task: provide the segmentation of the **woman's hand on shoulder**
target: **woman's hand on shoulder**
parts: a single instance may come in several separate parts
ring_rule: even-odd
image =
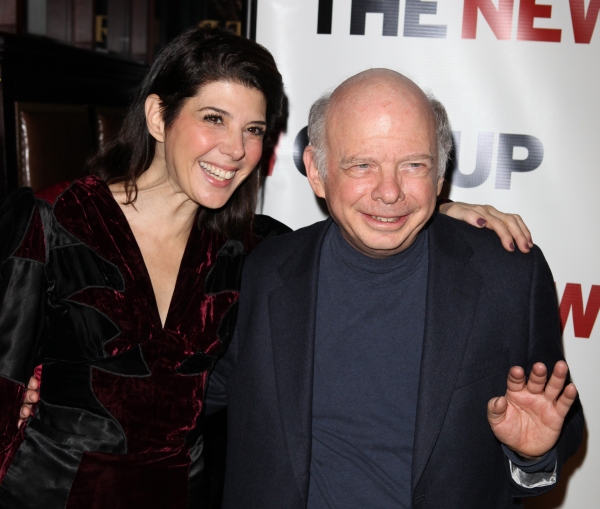
[[[23,423],[33,414],[33,406],[38,403],[39,399],[39,382],[33,375],[30,379],[20,412],[18,424],[19,429]]]
[[[528,253],[533,245],[531,234],[521,217],[517,214],[504,213],[489,205],[476,205],[459,202],[450,202],[439,205],[438,211],[449,216],[466,222],[476,227],[482,228],[486,227],[494,231],[499,237],[505,249],[509,251],[514,251],[516,245],[523,252]]]

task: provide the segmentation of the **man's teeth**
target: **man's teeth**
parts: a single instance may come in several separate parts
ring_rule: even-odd
[[[385,222],[394,222],[398,220],[399,219],[398,217],[390,218],[383,217],[379,216],[375,216],[371,215],[372,218],[378,221]]]
[[[206,173],[214,177],[218,180],[222,181],[224,180],[228,180],[232,179],[235,174],[235,171],[226,171],[210,164],[202,161],[201,160],[200,165]]]

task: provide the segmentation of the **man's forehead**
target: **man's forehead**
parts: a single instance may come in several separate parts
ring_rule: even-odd
[[[429,148],[424,149],[423,144],[430,145],[435,144],[436,137],[435,120],[428,98],[424,100],[412,90],[403,88],[399,90],[397,86],[380,86],[376,83],[360,83],[339,94],[332,103],[327,114],[326,129],[327,144],[332,148],[341,145],[346,146],[352,139],[353,149],[344,156],[349,157],[361,152],[361,147],[374,147],[388,138],[393,138],[412,152],[430,152]],[[419,148],[410,146],[418,143]]]
[[[385,77],[380,77],[361,81],[340,87],[332,95],[330,106],[327,113],[327,127],[342,126],[349,122],[368,122],[371,130],[387,131],[393,123],[403,118],[415,116],[434,123],[433,112],[429,101],[422,91],[413,82]]]

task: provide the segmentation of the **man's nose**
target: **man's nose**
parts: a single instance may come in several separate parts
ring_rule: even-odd
[[[392,171],[387,171],[383,170],[380,175],[376,185],[372,192],[372,196],[373,200],[381,201],[385,204],[393,204],[403,199],[404,195],[402,188],[402,177],[400,172]]]
[[[232,160],[237,161],[241,159],[245,156],[245,149],[243,133],[241,132],[236,132],[228,131],[225,135],[223,140],[221,141],[220,148],[221,153],[229,156]]]

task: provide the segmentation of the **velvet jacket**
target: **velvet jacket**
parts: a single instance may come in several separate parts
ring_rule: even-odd
[[[499,509],[521,507],[520,498],[537,494],[550,487],[524,489],[511,479],[508,460],[486,421],[487,400],[505,393],[508,369],[519,364],[529,372],[534,362],[541,361],[550,367],[563,358],[556,297],[552,275],[540,250],[535,246],[529,254],[506,252],[492,231],[477,229],[447,217],[435,215],[421,235],[428,235],[429,258],[425,323],[418,392],[417,415],[412,464],[411,499],[413,508]],[[317,286],[320,251],[329,220],[270,240],[260,245],[245,263],[237,328],[228,352],[215,366],[207,393],[207,411],[228,405],[228,446],[223,509],[305,509],[307,501],[310,473],[312,390]],[[582,409],[578,400],[567,417],[557,447],[557,471],[580,444],[584,423]]]
[[[258,217],[256,232],[240,242],[194,226],[189,235],[164,327],[160,319],[149,275],[131,229],[106,184],[96,177],[89,177],[36,196],[26,187],[7,198],[0,211],[0,429],[0,507],[59,509],[182,508],[198,504],[202,441],[195,425],[201,414],[208,373],[231,339],[236,317],[241,270],[245,255],[261,238],[288,228],[268,218]],[[25,385],[36,366],[42,366],[41,400],[35,416],[18,432],[16,426]]]

